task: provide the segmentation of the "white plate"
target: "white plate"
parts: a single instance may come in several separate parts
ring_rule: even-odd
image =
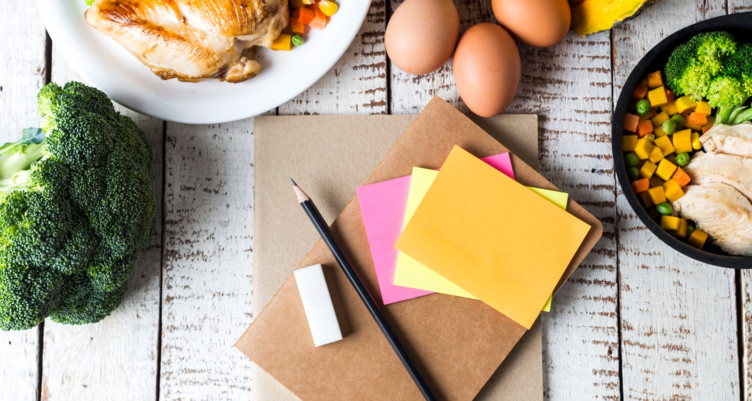
[[[344,53],[358,32],[370,6],[370,0],[343,0],[339,2],[340,8],[323,31],[311,30],[305,44],[289,52],[260,49],[257,58],[262,66],[260,74],[245,82],[234,84],[212,80],[196,83],[187,83],[174,80],[163,81],[112,39],[88,26],[84,19],[85,0],[37,0],[39,12],[52,40],[71,67],[89,84],[98,87],[120,104],[145,114],[169,121],[198,124],[226,122],[253,116],[274,108],[303,92],[327,73]]]

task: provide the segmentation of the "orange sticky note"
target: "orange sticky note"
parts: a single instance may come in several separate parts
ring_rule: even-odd
[[[413,258],[526,328],[531,327],[591,227],[514,180],[499,172],[461,148],[455,146],[396,244],[396,248]]]

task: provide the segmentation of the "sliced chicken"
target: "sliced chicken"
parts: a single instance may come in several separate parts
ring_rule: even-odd
[[[752,154],[752,124],[746,123],[732,126],[730,125],[716,124],[699,138],[706,152],[714,152],[740,156],[749,158]]]
[[[256,76],[260,69],[260,64],[254,59],[256,46],[269,47],[288,24],[288,9],[287,0],[98,0],[86,11],[86,20],[88,24],[113,38],[163,79],[177,78],[182,81],[197,81],[212,78],[233,82],[240,82]]]
[[[752,256],[752,205],[748,198],[732,187],[721,183],[711,183],[702,185],[690,185],[685,188],[685,195],[672,204],[682,217],[692,220],[696,223],[698,228],[708,233],[711,241],[730,254]]]
[[[698,152],[684,169],[690,175],[692,184],[697,185],[702,185],[710,183],[723,183],[732,186],[748,198],[752,200],[752,158],[747,158],[731,155],[719,153],[710,153]]]

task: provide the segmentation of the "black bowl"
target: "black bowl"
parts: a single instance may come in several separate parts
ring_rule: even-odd
[[[641,79],[651,72],[663,69],[668,58],[675,47],[687,41],[695,34],[712,31],[726,31],[732,34],[739,41],[749,41],[752,37],[752,12],[745,12],[711,19],[685,27],[661,41],[646,54],[633,70],[629,76],[623,88],[614,112],[612,131],[612,145],[616,175],[625,195],[631,207],[650,231],[662,241],[674,249],[690,257],[699,261],[723,267],[744,269],[752,267],[752,257],[743,257],[730,255],[708,241],[703,250],[695,248],[678,239],[662,229],[656,221],[652,219],[633,191],[627,176],[622,147],[622,143],[624,116],[630,103],[631,94]]]

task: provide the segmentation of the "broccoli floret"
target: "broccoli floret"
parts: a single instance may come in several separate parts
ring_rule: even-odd
[[[739,80],[726,76],[719,75],[711,81],[707,95],[708,103],[715,108],[719,107],[732,108],[742,104],[747,99],[748,95],[745,90],[743,83]]]
[[[713,77],[722,70],[724,57],[732,54],[736,51],[737,45],[733,37],[728,32],[711,32],[696,35],[687,42],[677,47],[670,56],[666,65],[665,72],[667,84],[671,90],[678,94],[690,95],[699,100],[706,95]]]
[[[747,97],[752,96],[752,43],[746,43],[739,46],[738,50],[724,61],[724,65],[720,75],[735,78],[743,83]]]
[[[48,315],[63,323],[79,324],[95,322],[105,317],[120,303],[137,257],[149,243],[155,220],[155,203],[149,183],[150,150],[144,134],[128,117],[120,115],[104,93],[76,82],[60,87],[52,82],[38,93],[43,130],[26,130],[20,141],[0,146],[0,279],[0,329],[26,329],[35,326]]]

